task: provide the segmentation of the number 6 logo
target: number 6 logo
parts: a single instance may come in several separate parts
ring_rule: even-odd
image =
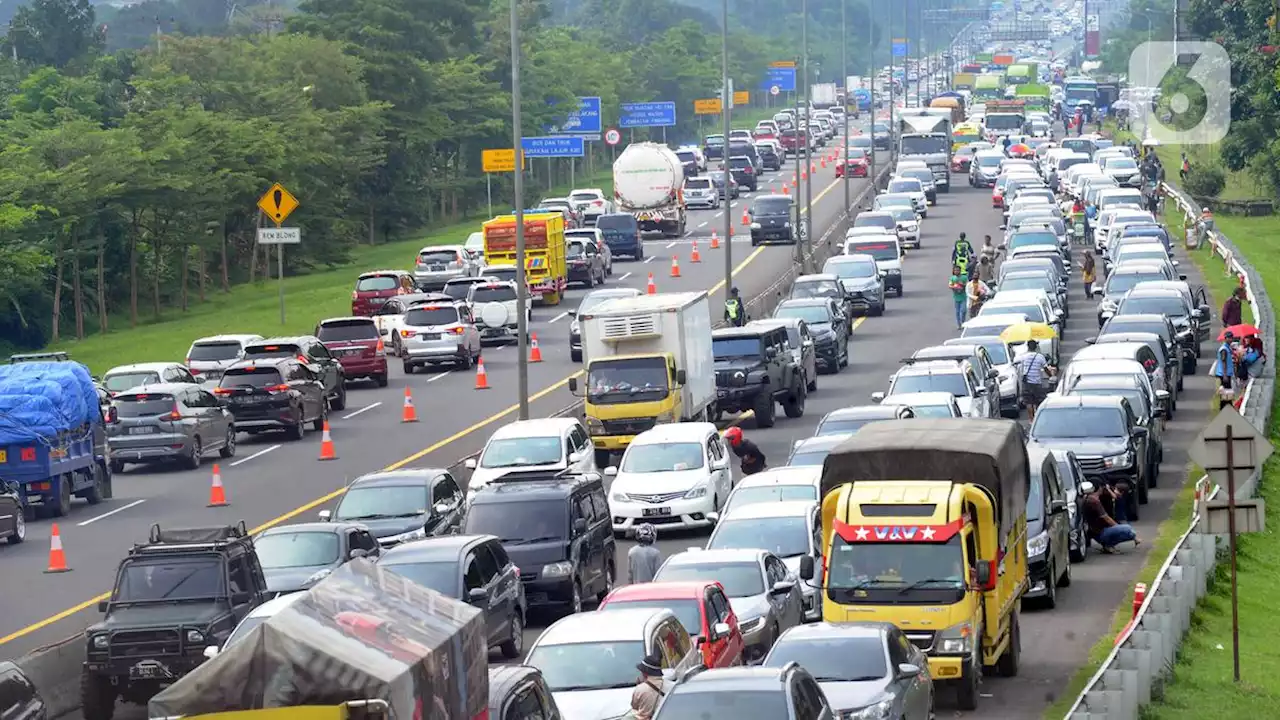
[[[1130,56],[1129,68],[1130,88],[1160,89],[1173,69],[1178,66],[1180,58],[1194,58],[1182,80],[1164,87],[1157,111],[1152,111],[1150,95],[1135,99],[1134,105],[1146,128],[1147,135],[1162,143],[1184,145],[1217,143],[1226,137],[1231,123],[1231,62],[1226,50],[1219,44],[1208,42],[1181,41],[1177,42],[1148,42],[1140,44]]]

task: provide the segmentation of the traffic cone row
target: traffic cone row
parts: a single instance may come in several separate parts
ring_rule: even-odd
[[[321,445],[319,460],[322,461],[336,460],[337,458],[335,447],[332,438],[328,420],[323,421]]]
[[[229,505],[218,464],[213,464],[209,501],[207,507],[224,507]]]
[[[539,363],[543,361],[535,332],[530,337],[529,358],[528,362],[533,363]]]
[[[402,412],[402,423],[416,423],[418,420],[410,388],[405,387],[404,400]]]

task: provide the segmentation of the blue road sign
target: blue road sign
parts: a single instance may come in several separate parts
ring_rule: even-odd
[[[674,102],[643,102],[639,103],[625,103],[621,105],[619,127],[624,128],[651,127],[668,127],[676,125],[676,108]]]
[[[526,157],[579,157],[584,155],[585,147],[584,138],[572,136],[559,136],[557,137],[544,137],[522,138],[522,149]]]
[[[904,39],[894,39],[892,42],[892,53],[893,57],[906,57],[908,54],[908,41]]]
[[[574,135],[596,135],[602,132],[601,101],[600,97],[578,97],[578,108],[570,112],[566,118],[560,125],[547,128],[548,132],[553,134]]]
[[[795,91],[796,87],[796,69],[788,67],[769,67],[767,71],[762,87],[769,88],[777,86],[781,92]]]

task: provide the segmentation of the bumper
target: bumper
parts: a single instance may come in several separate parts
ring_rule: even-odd
[[[625,450],[637,435],[594,435],[590,437],[594,447],[597,450],[613,452],[621,452]]]
[[[751,238],[754,243],[776,241],[789,243],[794,241],[794,237],[790,228],[782,229],[763,229],[751,231]]]
[[[178,656],[165,655],[154,658],[132,658],[125,660],[93,657],[85,661],[83,665],[84,670],[94,675],[114,678],[125,681],[171,683],[189,673],[205,661],[202,655],[193,657],[188,655]]]
[[[231,410],[233,415],[235,428],[239,431],[247,431],[281,429],[289,428],[295,425],[297,420],[297,414],[291,405],[282,406],[232,406]]]
[[[188,455],[191,449],[189,437],[178,435],[157,434],[152,436],[115,436],[107,438],[111,448],[111,459],[131,463],[159,462],[174,459]]]
[[[958,681],[962,678],[965,668],[969,661],[967,657],[961,656],[932,656],[928,657],[929,672],[932,678],[937,681]]]
[[[920,248],[920,234],[918,229],[913,231],[899,230],[897,234],[900,243],[909,247],[916,248]]]
[[[902,274],[900,273],[889,273],[884,279],[886,288],[896,290],[901,290],[903,286]]]
[[[522,573],[522,583],[529,606],[559,605],[571,602],[573,587],[573,576],[550,578],[537,577],[527,580]]]
[[[343,358],[339,361],[347,379],[388,374],[388,364],[386,358]]]
[[[1047,556],[1042,555],[1037,557],[1029,558],[1028,565],[1028,588],[1023,598],[1033,599],[1045,596],[1048,592],[1049,580],[1049,565],[1047,561]]]
[[[757,625],[752,630],[743,632],[744,651],[743,656],[745,661],[751,663],[758,663],[767,655],[770,648],[769,643],[770,639],[767,635],[766,630],[767,623],[761,620],[757,620]]]
[[[705,514],[714,511],[714,500],[710,494],[696,499],[678,499],[662,504],[655,504],[628,501],[622,502],[610,498],[609,504],[614,532],[625,532],[640,524],[651,523],[663,528],[682,529],[691,529],[708,527],[712,524]]]
[[[714,208],[720,201],[718,196],[705,196],[701,197],[686,197],[686,207],[691,208]]]
[[[516,342],[518,339],[518,325],[513,324],[511,325],[496,327],[483,327],[480,329],[481,333],[481,342]]]
[[[466,356],[466,347],[458,343],[445,344],[441,343],[432,345],[424,345],[413,347],[406,347],[402,353],[403,362],[409,365],[417,365],[441,362],[456,362]]]
[[[884,296],[880,294],[874,295],[859,294],[852,297],[851,302],[852,309],[856,312],[867,312],[876,309],[883,308],[885,304]]]
[[[593,269],[587,266],[569,266],[567,273],[567,282],[572,283],[585,283],[593,278]]]
[[[839,366],[839,353],[837,344],[833,342],[832,343],[815,346],[815,360],[818,370],[822,371],[826,370],[831,371],[837,370]]]
[[[751,388],[717,388],[717,409],[727,412],[741,412],[754,409],[761,395],[766,391],[757,387]]]
[[[642,242],[638,239],[631,243],[607,243],[610,250],[614,256],[621,256],[636,257],[642,252]]]

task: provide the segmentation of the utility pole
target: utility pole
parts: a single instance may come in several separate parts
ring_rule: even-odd
[[[848,0],[841,0],[841,46],[842,76],[845,88],[845,106],[843,116],[843,153],[841,170],[843,179],[844,209],[847,215],[851,210],[850,205],[850,182],[848,169],[849,137],[849,120],[848,105],[853,91],[848,82],[849,72],[847,54],[848,39],[847,16],[847,8]]]
[[[723,185],[725,194],[724,211],[725,293],[727,298],[733,285],[732,238],[732,219],[730,190],[732,179],[728,154],[731,129],[731,116],[732,94],[730,88],[728,56],[728,0],[722,0],[722,99],[723,137],[724,141],[722,153]],[[745,307],[740,307],[738,312],[745,312]]]
[[[807,30],[809,17],[808,12],[808,0],[802,0],[802,45],[804,81],[804,92],[806,116],[805,125],[807,131],[809,126],[810,118],[808,114],[812,102],[811,91],[811,77],[809,73],[809,54]],[[813,182],[812,171],[812,157],[810,151],[811,143],[805,142],[805,148],[804,169],[807,173],[807,179],[804,183],[806,196],[805,205],[805,217],[797,230],[805,227],[804,222],[812,222],[812,186]],[[803,259],[806,255],[802,254],[802,273],[807,271],[807,263]],[[808,245],[809,239],[807,232],[803,242]]]
[[[802,153],[800,144],[802,139],[806,146],[810,140],[807,120],[802,120],[800,113],[801,86],[800,70],[801,62],[798,58],[794,65],[794,72],[796,87],[793,93],[794,100],[796,141],[795,150],[795,191],[794,202],[795,212],[793,224],[793,232],[798,233],[801,226],[802,210],[800,202]],[[802,246],[798,240],[795,246],[795,260],[796,264],[802,264],[804,255]]]
[[[528,380],[527,311],[529,301],[526,274],[526,243],[524,223],[522,126],[521,111],[520,49],[518,0],[510,0],[510,31],[512,71],[512,110],[513,146],[516,157],[516,166],[513,175],[513,198],[515,214],[516,250],[518,380],[518,420],[529,420]]]
[[[874,129],[876,117],[876,108],[875,85],[877,73],[875,66],[874,35],[873,29],[875,24],[871,16],[870,5],[867,5],[867,32],[868,66],[867,76],[868,80],[870,99],[869,103],[870,117],[868,121],[869,133],[872,140],[870,159],[869,177],[874,184],[876,175],[876,150],[874,144]]]

